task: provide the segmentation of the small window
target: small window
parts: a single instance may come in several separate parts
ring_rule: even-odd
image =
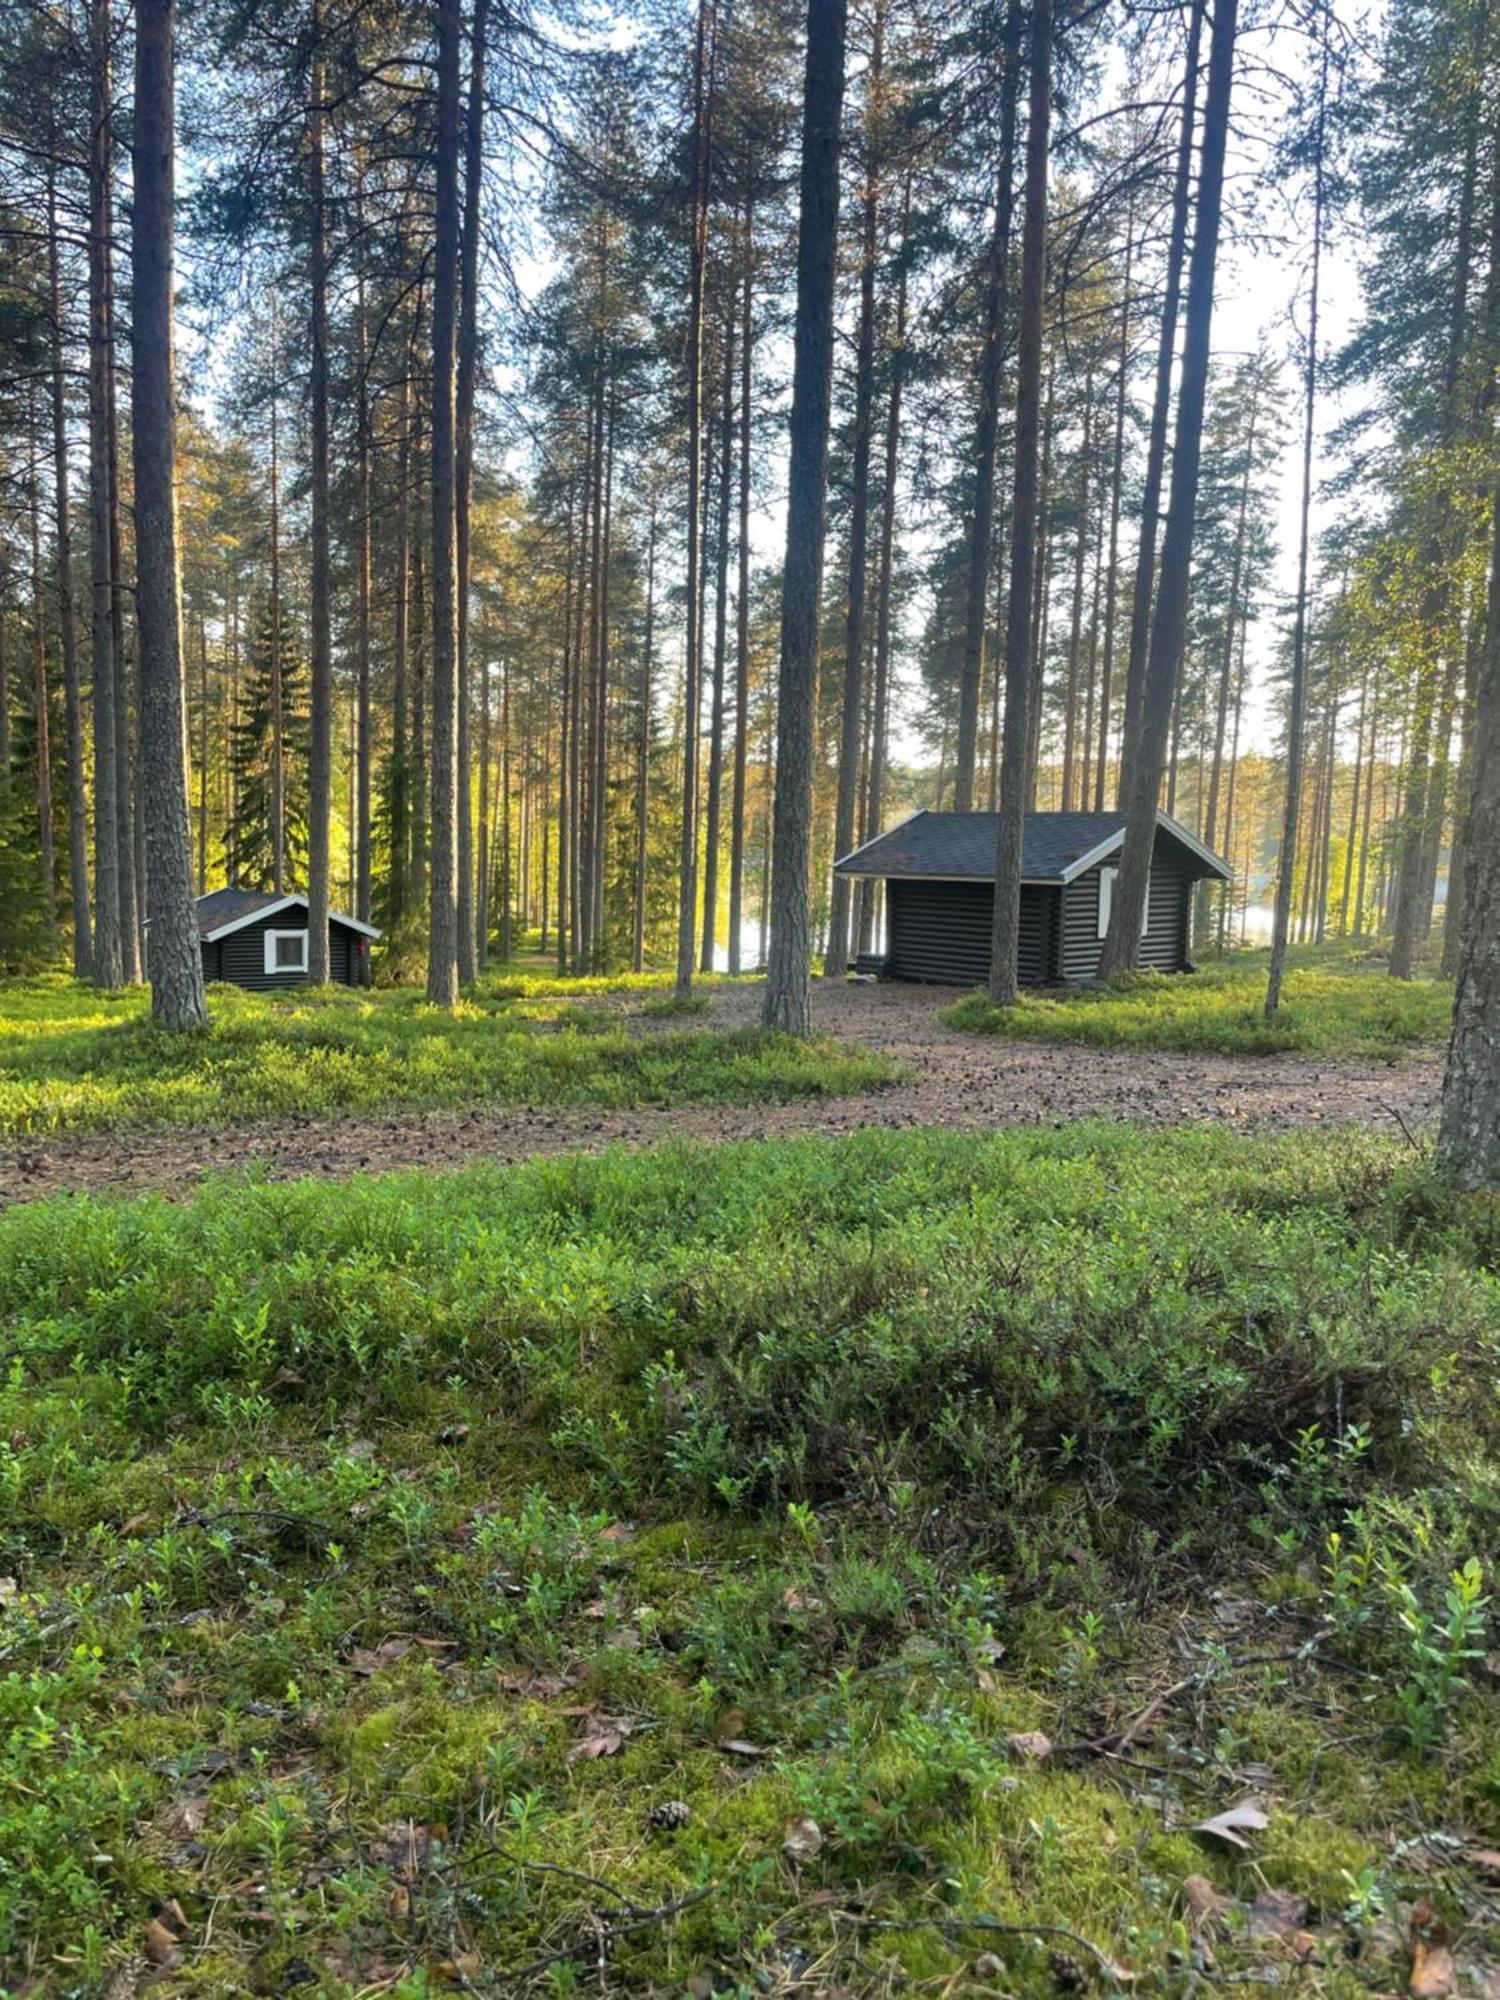
[[[1118,867],[1106,866],[1099,870],[1099,887],[1097,937],[1101,941],[1106,937],[1112,913],[1113,898],[1118,871]],[[1151,883],[1148,877],[1147,892],[1143,909],[1140,935],[1144,938],[1148,929],[1150,917]]]
[[[306,972],[308,963],[308,933],[305,929],[298,931],[268,931],[265,935],[265,971],[269,974],[297,974]]]

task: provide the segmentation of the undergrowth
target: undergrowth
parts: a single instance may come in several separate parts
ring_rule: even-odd
[[[1082,1127],[1051,1135],[888,1134],[581,1158],[331,1185],[224,1182],[186,1202],[57,1200],[0,1218],[0,1986],[97,2000],[149,1977],[155,1992],[788,1994],[1193,1989],[1211,1972],[1297,1977],[1321,1992],[1393,1991],[1406,1905],[1427,1887],[1458,1931],[1462,1976],[1483,1968],[1484,1893],[1463,1857],[1500,1815],[1500,1703],[1484,1666],[1500,1440],[1500,1210],[1448,1196],[1407,1159],[1361,1135],[1273,1140]],[[1268,1806],[1249,1853],[1191,1828],[1252,1793]],[[1299,1941],[1253,1928],[1248,1905],[1267,1885],[1307,1901]],[[1241,1901],[1203,1933],[1183,1897],[1194,1874]]]
[[[286,1115],[313,1116],[381,1107],[495,1103],[621,1107],[699,1101],[738,1103],[872,1089],[897,1074],[883,1057],[825,1040],[809,1045],[754,1029],[639,1034],[589,1004],[605,992],[634,989],[630,977],[565,982],[528,976],[501,977],[473,989],[450,1014],[408,990],[299,989],[282,995],[256,995],[226,985],[210,988],[211,1026],[201,1033],[173,1034],[152,1028],[145,994],[105,995],[59,976],[0,983],[0,1139],[70,1131],[223,1124]]]
[[[997,1008],[982,989],[946,1008],[941,1018],[949,1025],[976,1033],[1091,1046],[1265,1055],[1287,1052],[1333,1056],[1393,1057],[1442,1046],[1450,1029],[1452,983],[1435,977],[1400,982],[1347,952],[1294,955],[1275,1024],[1263,1019],[1266,974],[1264,954],[1243,955],[1208,964],[1191,974],[1133,973],[1104,986],[1057,994],[1026,993],[1015,1007]]]

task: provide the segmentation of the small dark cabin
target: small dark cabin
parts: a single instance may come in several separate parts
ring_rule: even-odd
[[[307,982],[309,906],[304,895],[223,888],[198,899],[196,906],[205,980],[230,982],[258,992]],[[370,945],[381,936],[376,928],[340,913],[330,912],[330,971],[333,982],[354,986],[367,985],[370,979]]]
[[[962,986],[984,985],[989,979],[998,814],[920,811],[834,863],[845,876],[881,878],[887,884],[885,953],[859,960],[859,969],[898,979]],[[1085,981],[1097,972],[1126,821],[1120,812],[1036,812],[1027,816],[1024,832],[1018,978],[1023,985],[1045,986]],[[1139,963],[1161,971],[1188,971],[1193,885],[1203,878],[1230,879],[1230,867],[1167,814],[1159,813]]]

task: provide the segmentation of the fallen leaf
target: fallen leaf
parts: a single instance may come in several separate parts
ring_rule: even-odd
[[[1422,1896],[1413,1907],[1410,1918],[1410,1932],[1412,1959],[1409,1987],[1413,2000],[1443,2000],[1455,1990],[1454,1964],[1449,1944],[1448,1927],[1430,1896]]]
[[[823,1835],[817,1821],[809,1817],[801,1817],[788,1823],[783,1834],[782,1851],[794,1864],[799,1865],[812,1859],[819,1853],[823,1844]]]
[[[1470,1849],[1467,1853],[1466,1857],[1470,1865],[1488,1882],[1500,1884],[1500,1850],[1484,1849]]]
[[[180,1798],[168,1809],[161,1823],[161,1830],[168,1839],[183,1839],[192,1838],[202,1831],[208,1817],[209,1801],[204,1793],[189,1793]]]
[[[1247,1832],[1264,1830],[1270,1822],[1259,1799],[1247,1798],[1217,1815],[1193,1826],[1192,1831],[1215,1836],[1244,1851],[1250,1851],[1251,1843],[1243,1836]]]
[[[632,1731],[633,1724],[626,1718],[606,1718],[600,1722],[597,1728],[572,1747],[568,1754],[568,1761],[592,1760],[617,1754]]]
[[[1011,1733],[1006,1739],[1009,1750],[1014,1756],[1040,1762],[1045,1760],[1051,1755],[1053,1746],[1049,1737],[1041,1731],[1023,1731]]]
[[[1234,1899],[1219,1893],[1205,1876],[1195,1874],[1184,1880],[1182,1890],[1184,1903],[1195,1924],[1212,1921],[1234,1907]]]
[[[602,1731],[581,1741],[568,1752],[568,1761],[591,1760],[617,1754],[623,1746],[624,1737],[616,1731]]]
[[[822,1600],[813,1594],[795,1586],[790,1586],[781,1594],[780,1607],[784,1613],[795,1614],[815,1613],[822,1610]]]
[[[154,1965],[163,1968],[174,1966],[179,1960],[178,1940],[171,1931],[156,1917],[147,1922],[144,1946],[147,1959]]]
[[[412,1648],[412,1641],[404,1636],[385,1640],[376,1648],[353,1648],[348,1663],[351,1672],[367,1677],[401,1660]]]
[[[1252,1932],[1286,1938],[1297,1934],[1304,1926],[1307,1910],[1307,1899],[1286,1891],[1266,1887],[1258,1893],[1250,1909],[1249,1924]]]

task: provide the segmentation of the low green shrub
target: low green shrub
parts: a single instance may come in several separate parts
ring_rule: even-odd
[[[228,986],[211,988],[211,1026],[195,1034],[171,1034],[152,1027],[144,994],[104,995],[59,977],[0,983],[0,1137],[333,1114],[374,1107],[498,1103],[623,1107],[692,1101],[741,1102],[866,1090],[892,1078],[895,1067],[877,1054],[824,1040],[810,1045],[759,1030],[635,1034],[586,1005],[611,982],[524,980],[479,987],[451,1013],[431,1008],[414,992],[335,989],[256,996]]]
[[[1344,954],[1328,960],[1294,958],[1275,1024],[1264,1021],[1265,969],[1263,954],[1253,954],[1210,964],[1191,974],[1132,973],[1102,987],[1061,994],[1026,993],[1014,1007],[998,1009],[983,990],[974,990],[942,1013],[946,1024],[970,1032],[1058,1043],[1257,1055],[1292,1053],[1357,1056],[1391,1056],[1440,1047],[1447,1037],[1452,1007],[1452,982],[1433,978],[1405,981],[1389,979],[1380,969]]]

